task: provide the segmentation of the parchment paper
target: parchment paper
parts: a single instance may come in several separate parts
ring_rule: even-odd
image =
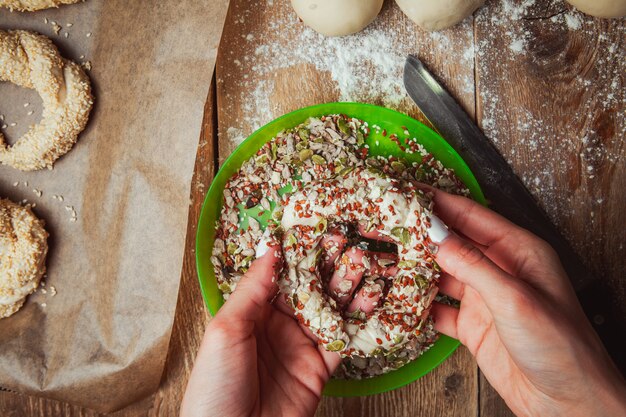
[[[116,410],[151,393],[158,387],[169,343],[181,273],[191,180],[205,103],[229,0],[128,1],[124,0],[88,0],[83,3],[35,13],[12,13],[0,8],[0,29],[33,29],[52,38],[65,57],[92,64],[90,75],[96,99],[89,123],[74,149],[56,163],[54,170],[25,173],[0,165],[0,196],[37,203],[34,212],[45,220],[50,234],[46,294],[41,291],[30,297],[24,308],[11,318],[0,320],[0,387],[62,400],[103,411]],[[18,138],[41,115],[41,102],[36,93],[0,82],[0,109],[10,141]],[[54,34],[53,21],[63,28],[58,36]],[[70,221],[74,209],[77,221]],[[52,297],[52,285],[58,293]]]

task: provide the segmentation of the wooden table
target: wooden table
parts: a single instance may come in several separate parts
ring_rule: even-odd
[[[626,171],[624,137],[624,77],[626,73],[624,20],[599,20],[575,13],[562,1],[542,1],[530,8],[520,7],[522,0],[493,1],[459,27],[434,35],[419,30],[388,0],[373,29],[392,38],[391,50],[410,51],[420,56],[482,127],[591,268],[612,289],[608,300],[616,316],[626,322],[626,253],[624,249],[626,217]],[[216,75],[207,101],[192,187],[186,251],[174,328],[162,385],[156,394],[113,415],[119,416],[175,416],[206,324],[210,318],[204,306],[197,281],[193,250],[197,220],[205,194],[219,163],[233,150],[236,136],[250,133],[256,124],[306,105],[345,98],[329,72],[314,63],[294,58],[293,65],[279,65],[271,70],[256,67],[265,46],[286,41],[286,54],[303,45],[296,45],[303,26],[295,23],[287,0],[232,0],[217,61]],[[462,347],[432,373],[407,386],[389,393],[362,398],[322,399],[317,416],[504,416],[512,414],[481,374],[469,352]],[[53,401],[1,392],[0,414],[4,416],[97,416],[95,412]],[[371,85],[362,85],[370,94],[367,101],[384,104],[390,98],[378,90],[374,77]],[[420,119],[419,111],[405,99],[390,105]],[[258,86],[267,95],[265,103],[252,90]],[[502,3],[512,6],[512,17],[502,12]]]

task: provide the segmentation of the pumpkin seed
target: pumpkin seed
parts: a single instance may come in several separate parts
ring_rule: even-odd
[[[401,227],[396,227],[391,230],[391,232],[392,236],[396,237],[402,244],[403,245],[408,245],[410,242],[410,235],[409,231],[405,228]]]
[[[320,233],[324,233],[326,231],[327,227],[327,220],[326,218],[322,218],[317,224],[316,227],[316,231]]]
[[[365,143],[365,139],[364,135],[361,131],[357,131],[356,138],[357,136],[357,145],[359,146],[363,146]]]
[[[423,275],[418,275],[415,279],[416,284],[420,289],[424,289],[429,287],[429,283],[425,276],[421,276]]]
[[[323,165],[327,163],[326,159],[321,156],[317,155],[312,155],[311,158],[314,163],[318,165]]]
[[[299,157],[301,161],[305,161],[312,157],[314,154],[312,150],[308,149],[301,149],[299,153]]]
[[[402,162],[398,161],[392,161],[391,164],[392,169],[398,173],[401,173],[405,171],[406,170],[406,166]]]
[[[269,157],[266,153],[262,154],[256,158],[256,161],[258,165],[264,165],[268,163],[269,161]]]
[[[406,269],[415,268],[417,264],[417,262],[413,260],[404,260],[399,262],[398,261],[397,267],[401,269]]]
[[[354,170],[354,167],[344,167],[339,173],[340,175],[345,176]]]
[[[299,135],[302,140],[308,140],[310,136],[310,130],[309,130],[305,128],[300,128],[298,131],[298,137]]]
[[[336,340],[326,345],[326,348],[328,351],[335,352],[343,350],[345,347],[345,342],[342,340]]]
[[[292,232],[287,236],[286,240],[287,246],[292,246],[296,244],[297,244],[297,239]]]
[[[337,126],[340,131],[346,135],[350,135],[350,132],[351,134],[350,128],[347,123],[343,118],[339,118],[337,121]]]

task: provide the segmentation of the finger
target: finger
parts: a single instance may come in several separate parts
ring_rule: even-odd
[[[520,279],[531,286],[542,291],[559,302],[566,304],[571,300],[574,293],[570,283],[562,269],[558,255],[546,242],[526,230],[519,227],[492,211],[464,197],[455,196],[436,190],[435,195],[436,210],[443,220],[452,228],[458,231],[477,244],[482,245],[481,249],[491,261],[509,275]],[[545,274],[547,264],[553,269],[559,272],[555,274]]]
[[[465,197],[449,194],[442,191],[433,189],[434,195],[435,209],[439,217],[451,228],[460,232],[467,237],[481,245],[490,246],[497,241],[506,237],[511,238],[522,235],[527,237],[530,233],[514,224],[500,215],[470,199]]]
[[[381,234],[378,230],[374,229],[369,231],[366,230],[367,228],[365,224],[359,222],[358,227],[359,234],[362,236],[370,239],[383,241],[391,243],[395,243],[395,241],[388,236]]]
[[[346,312],[350,314],[360,310],[367,315],[372,312],[377,308],[382,297],[382,292],[383,286],[378,281],[374,283],[365,283],[361,289],[357,293],[354,298],[350,303],[346,310]]]
[[[434,321],[434,327],[437,331],[453,338],[458,339],[457,324],[458,320],[459,310],[451,306],[435,302],[434,302],[431,308],[431,315]]]
[[[323,278],[326,278],[330,276],[334,268],[336,261],[342,253],[347,242],[347,238],[336,230],[328,233],[322,238],[321,245],[324,251],[322,261],[320,267],[320,271]]]
[[[276,309],[281,313],[291,318],[296,321],[305,335],[313,342],[317,344],[318,339],[316,335],[311,331],[311,329],[301,322],[298,321],[294,314],[294,310],[287,304],[285,297],[278,297],[273,304]]]
[[[323,360],[330,375],[332,375],[341,362],[341,356],[336,352],[327,351],[324,347],[319,344],[319,339],[307,326],[301,323],[298,323],[303,332],[313,343],[317,345],[317,348]],[[287,304],[285,297],[280,296],[274,301],[274,306],[279,312],[288,316],[295,320],[293,309]]]
[[[396,275],[398,271],[396,264],[397,262],[397,255],[394,253],[381,252],[369,251],[365,251],[369,262],[369,270],[368,275],[372,275],[388,277],[392,277]]]
[[[471,243],[454,234],[450,234],[439,244],[439,248],[435,256],[437,262],[443,270],[462,283],[474,288],[481,296],[491,311],[502,306],[515,295],[515,292],[521,290],[522,283],[516,280],[496,265],[479,249]]]
[[[287,299],[287,295],[280,293],[278,297],[274,300],[273,305],[276,309],[289,316],[295,317],[294,316],[294,309],[288,304]]]
[[[449,274],[444,272],[441,277],[439,283],[439,292],[443,294],[458,300],[461,300],[465,291],[465,285]]]
[[[323,346],[318,344],[317,348],[325,364],[330,376],[333,374],[341,362],[341,357],[338,352],[333,352],[326,350]]]
[[[351,247],[342,255],[329,282],[328,286],[330,293],[337,301],[340,306],[345,304],[351,299],[353,294],[361,280],[366,269],[363,262],[363,257],[366,256],[364,251],[355,247]]]
[[[231,319],[254,320],[260,318],[259,311],[262,308],[270,301],[277,291],[276,279],[275,279],[282,264],[282,257],[277,245],[268,246],[268,251],[261,257],[253,261],[249,269],[237,284],[236,288],[222,308],[226,317]]]

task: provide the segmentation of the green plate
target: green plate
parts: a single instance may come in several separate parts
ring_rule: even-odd
[[[394,132],[401,138],[406,137],[403,126],[407,128],[412,136],[448,168],[452,168],[470,190],[473,198],[482,204],[486,202],[478,184],[470,170],[461,158],[444,139],[428,127],[404,114],[389,109],[367,104],[355,103],[326,103],[297,110],[276,119],[253,133],[228,157],[216,176],[205,199],[198,225],[196,245],[196,256],[198,275],[203,296],[210,312],[214,315],[224,302],[216,280],[210,258],[212,250],[216,223],[221,212],[224,186],[230,177],[237,172],[243,163],[257,152],[260,147],[281,131],[295,127],[310,117],[332,114],[344,114],[366,121],[370,127],[375,124],[387,131],[387,137],[373,129],[367,140],[370,154],[386,156],[401,156],[412,161],[420,160],[418,154],[406,154],[394,143],[387,138]],[[330,396],[359,396],[375,394],[398,388],[414,381],[432,370],[453,353],[460,343],[456,340],[442,335],[430,349],[414,361],[397,370],[378,377],[361,380],[330,380],[323,393]]]

